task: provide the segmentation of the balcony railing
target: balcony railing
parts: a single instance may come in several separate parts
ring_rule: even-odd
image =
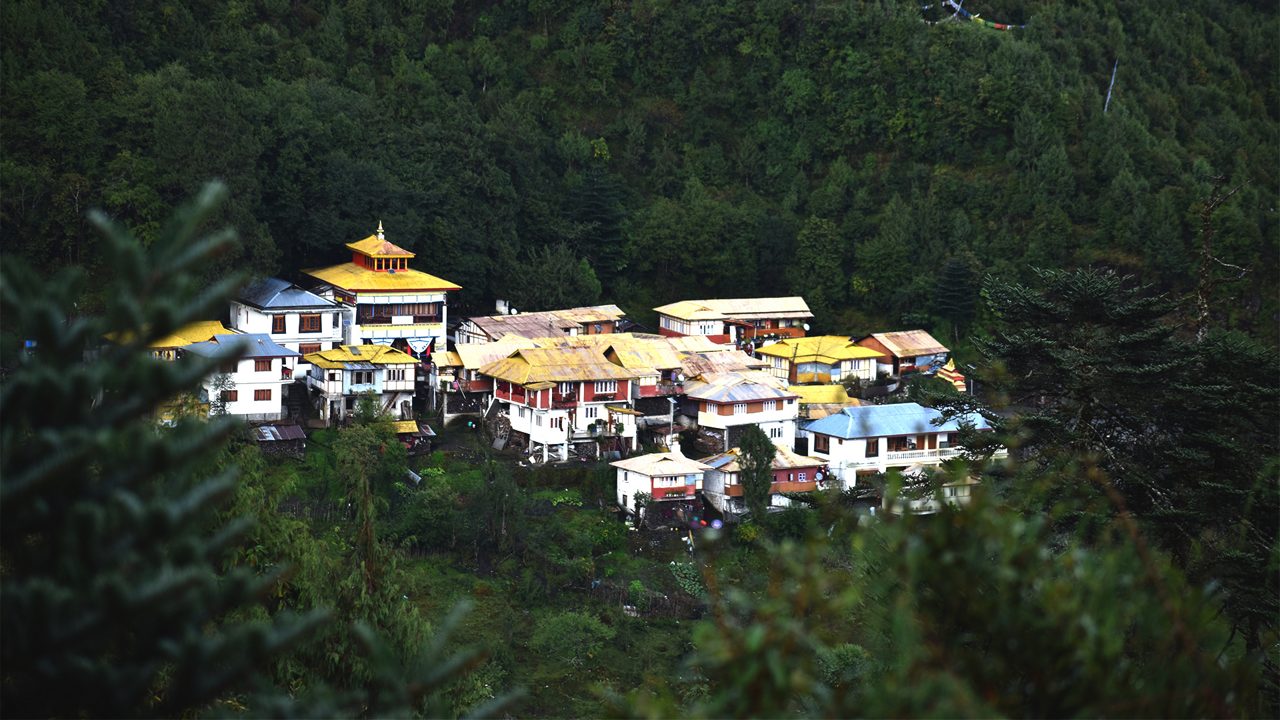
[[[575,408],[577,404],[576,396],[569,394],[557,394],[553,396],[552,403],[552,407],[556,409]]]
[[[657,384],[657,391],[659,395],[671,395],[682,394],[684,391],[683,383],[672,382],[668,381],[662,381]]]

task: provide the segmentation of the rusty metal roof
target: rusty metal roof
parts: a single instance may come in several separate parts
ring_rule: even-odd
[[[874,333],[870,336],[878,341],[888,350],[899,358],[946,353],[950,351],[923,329],[882,333]]]
[[[539,346],[532,340],[514,335],[509,335],[493,342],[478,344],[459,344],[455,346],[461,366],[469,370],[477,370],[484,366],[509,356],[516,350],[520,349],[533,348]]]
[[[511,333],[530,338],[549,337],[568,334],[566,331],[591,323],[614,322],[624,317],[625,313],[616,305],[604,305],[506,315],[472,317],[468,320],[491,338],[498,338],[505,334]]]

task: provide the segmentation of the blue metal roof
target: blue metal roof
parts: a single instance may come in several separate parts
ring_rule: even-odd
[[[265,278],[253,282],[246,286],[238,293],[237,298],[240,302],[265,310],[308,309],[323,309],[335,307],[335,303],[305,290],[289,282],[276,278]]]
[[[240,353],[241,358],[301,357],[299,353],[275,343],[267,334],[258,333],[256,334],[215,335],[212,340],[189,345],[184,348],[184,351],[207,357],[230,357]]]
[[[932,432],[951,432],[959,430],[962,419],[978,429],[991,429],[989,423],[979,414],[973,413],[941,423],[942,413],[936,409],[924,407],[916,403],[845,407],[839,412],[812,422],[805,426],[807,431],[844,439],[901,436]]]

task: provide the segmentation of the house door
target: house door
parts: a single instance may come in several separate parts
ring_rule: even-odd
[[[936,449],[936,434],[930,434],[926,436],[926,443],[925,448],[929,450]]]

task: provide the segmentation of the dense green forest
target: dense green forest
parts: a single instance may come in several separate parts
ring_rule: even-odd
[[[5,1],[0,15],[0,708],[16,716],[590,716],[703,717],[1276,716],[1280,707],[1280,363],[1277,359],[1280,258],[1280,14],[1274,4],[971,0],[970,11],[1026,28],[1005,33],[909,2],[452,2],[448,0],[73,2]],[[152,362],[145,342],[187,321],[218,315],[239,281],[345,260],[342,244],[370,234],[378,219],[423,269],[462,284],[460,313],[505,297],[528,309],[610,300],[644,322],[652,305],[683,298],[799,292],[811,302],[819,329],[853,332],[921,325],[956,342],[979,367],[980,399],[929,386],[912,390],[946,412],[982,411],[996,429],[946,473],[980,475],[984,489],[967,509],[866,522],[856,496],[826,491],[799,508],[684,542],[674,533],[633,533],[607,509],[614,475],[607,466],[531,470],[489,455],[483,434],[440,427],[447,452],[411,461],[372,411],[351,427],[312,434],[304,461],[266,457],[235,424],[216,418],[157,431],[150,414],[212,370],[212,365]],[[1009,463],[985,462],[993,441],[1010,448]],[[211,177],[224,180],[230,197],[202,190]],[[100,348],[105,333],[134,340]],[[901,478],[878,479],[891,498]]]
[[[222,214],[245,238],[241,251],[209,263],[210,277],[234,268],[294,277],[299,269],[343,259],[342,244],[367,235],[381,218],[392,240],[420,254],[417,266],[462,284],[464,304],[483,310],[497,296],[529,309],[598,300],[615,301],[642,321],[655,304],[697,296],[804,293],[827,329],[852,331],[899,324],[969,325],[978,276],[1026,280],[1031,267],[1105,265],[1133,273],[1178,296],[1204,288],[1220,321],[1275,337],[1280,132],[1279,23],[1274,3],[980,1],[969,10],[1027,28],[1004,33],[969,22],[924,23],[945,14],[913,2],[455,2],[443,0],[196,2],[12,2],[0,8],[4,88],[0,220],[6,250],[46,267],[79,263],[101,272],[101,248],[83,217],[95,206],[152,238],[171,207],[212,177],[224,179],[233,195]],[[1241,190],[1212,214],[1212,248],[1204,253],[1201,212],[1216,184]],[[1117,63],[1114,97],[1104,113],[1108,82]]]

